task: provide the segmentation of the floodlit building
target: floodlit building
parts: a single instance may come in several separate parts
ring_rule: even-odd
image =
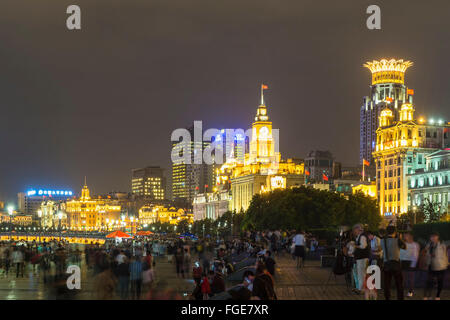
[[[157,205],[159,206],[143,206],[139,211],[139,222],[141,226],[144,226],[158,222],[163,223],[169,223],[175,225],[184,220],[187,220],[189,224],[193,224],[193,214],[188,212],[183,209],[178,209],[174,207],[167,207]]]
[[[206,218],[214,220],[220,217],[225,213],[231,209],[230,207],[232,198],[231,191],[227,189],[223,190],[210,193],[202,194],[197,195],[194,199],[193,205],[193,209],[194,221],[201,220]]]
[[[223,185],[231,187],[231,201],[230,210],[239,212],[247,209],[254,195],[259,193],[268,192],[277,189],[283,189],[301,185],[305,183],[304,172],[304,161],[296,159],[281,160],[281,156],[277,149],[278,135],[272,129],[272,122],[270,121],[262,92],[261,95],[261,103],[257,109],[255,120],[252,124],[249,140],[249,150],[245,155],[243,163],[234,159],[224,164],[220,169],[217,176],[216,186],[219,190],[223,189]]]
[[[409,187],[410,183],[410,174],[426,169],[426,156],[440,149],[444,149],[450,146],[449,132],[450,126],[442,121],[435,122],[432,120],[426,121],[422,119],[414,120],[414,106],[410,103],[404,103],[399,110],[399,121],[395,121],[394,111],[387,107],[381,111],[379,119],[379,127],[377,131],[376,146],[373,156],[376,166],[377,198],[381,213],[385,217],[396,216],[407,212],[410,205]]]
[[[408,175],[410,194],[410,200],[409,204],[410,210],[415,210],[424,204],[427,200],[434,204],[437,204],[440,208],[441,212],[448,212],[450,193],[450,149],[446,149],[433,152],[425,156],[425,167],[423,168],[412,171]]]
[[[65,205],[69,229],[90,231],[109,230],[122,227],[124,218],[121,215],[121,207],[118,202],[107,198],[97,197],[99,198],[91,198],[89,189],[85,183],[82,189],[80,198],[67,201]]]
[[[399,111],[401,106],[406,103],[412,104],[414,91],[406,87],[405,82],[405,71],[414,64],[409,61],[390,59],[382,59],[378,61],[367,62],[364,66],[370,70],[372,75],[372,79],[369,96],[363,97],[363,104],[360,110],[360,150],[359,161],[362,166],[364,159],[372,163],[372,154],[375,150],[377,137],[376,131],[379,126],[379,119],[381,111],[387,107],[392,111],[393,121],[399,121]]]
[[[45,189],[31,189],[25,192],[18,193],[18,211],[24,214],[32,215],[35,218],[37,218],[38,210],[40,210],[42,202],[48,200],[60,201],[61,200],[67,200],[73,196],[73,192],[70,190],[61,190]]]

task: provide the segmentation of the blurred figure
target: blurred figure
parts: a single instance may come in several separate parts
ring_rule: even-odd
[[[437,284],[437,291],[436,295],[435,300],[440,300],[440,294],[443,288],[445,274],[447,270],[449,263],[447,253],[446,245],[440,241],[440,235],[436,232],[430,235],[430,241],[425,247],[428,269],[428,273],[425,291],[424,294],[424,300],[431,299],[431,295],[433,286],[435,280]]]
[[[130,283],[131,299],[135,299],[138,300],[140,299],[142,283],[142,270],[143,272],[141,259],[138,258],[140,257],[136,257],[132,256],[130,264],[129,266],[130,276]]]

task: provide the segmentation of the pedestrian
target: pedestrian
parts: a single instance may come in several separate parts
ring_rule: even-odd
[[[364,285],[364,280],[366,276],[366,271],[368,264],[371,249],[369,244],[368,239],[361,224],[356,224],[353,228],[353,233],[355,237],[355,243],[354,258],[356,266],[357,284],[356,291],[359,295],[359,293],[363,293]]]
[[[414,295],[415,277],[416,269],[419,256],[420,248],[419,244],[413,241],[413,236],[409,231],[402,236],[405,242],[406,248],[400,250],[400,260],[401,260],[403,276],[405,282],[404,286],[408,289],[407,297],[411,297]]]
[[[123,300],[124,300],[128,299],[129,291],[129,284],[130,268],[128,259],[125,255],[123,259],[122,259],[120,264],[118,264],[117,269],[118,285],[119,297]]]
[[[301,231],[294,236],[292,241],[294,246],[295,246],[294,251],[294,256],[296,257],[297,261],[297,269],[304,266],[305,250],[305,238],[304,233]],[[301,263],[300,261],[301,258]]]
[[[430,300],[433,286],[434,279],[437,283],[437,291],[436,295],[435,300],[440,300],[440,295],[443,288],[445,274],[447,270],[449,264],[447,250],[446,246],[440,239],[439,233],[433,232],[430,236],[430,241],[425,248],[428,268],[428,272],[425,291],[424,294],[424,300]]]
[[[391,281],[393,277],[396,285],[397,297],[398,300],[404,300],[403,283],[403,279],[400,260],[400,249],[407,249],[405,244],[397,235],[396,227],[391,225],[386,228],[386,237],[381,240],[381,246],[383,251],[384,259],[383,269],[384,277],[384,294],[386,300],[390,300]]]
[[[271,256],[271,252],[270,250],[266,250],[266,251],[264,254],[264,262],[268,271],[273,277],[275,273],[275,266],[276,262],[275,261]]]
[[[274,289],[274,283],[273,279],[267,271],[265,266],[263,262],[258,261],[256,265],[256,275],[253,281],[253,285],[252,296],[260,300],[278,300]]]
[[[24,275],[23,268],[24,257],[22,251],[18,249],[16,245],[13,250],[11,258],[13,265],[17,266],[16,267],[16,278],[18,278],[20,273],[21,277],[25,276]]]
[[[130,263],[129,267],[130,275],[130,283],[131,299],[135,299],[138,300],[140,299],[142,282],[142,262],[140,258],[135,256],[133,256]]]

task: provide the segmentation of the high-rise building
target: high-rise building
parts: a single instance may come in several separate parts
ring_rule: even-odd
[[[175,141],[172,145],[174,152],[180,155],[180,160],[172,161],[172,200],[190,205],[191,205],[196,194],[212,191],[214,180],[214,166],[206,164],[202,158],[203,151],[212,142],[204,141],[195,141],[194,136],[194,126],[188,129],[191,139],[189,140]],[[188,158],[190,159],[189,163],[185,161],[183,152],[189,152]],[[203,137],[203,132],[201,134]]]
[[[398,121],[394,121],[394,112],[387,107],[381,111],[379,119],[379,127],[377,131],[376,147],[373,156],[376,168],[377,198],[381,214],[388,218],[405,213],[411,208],[411,199],[409,190],[412,179],[410,175],[416,172],[426,170],[426,156],[433,152],[450,147],[450,125],[442,121],[436,122],[432,120],[426,121],[420,118],[417,122],[414,118],[414,106],[409,103],[404,103],[400,108]]]
[[[142,198],[147,200],[156,201],[161,201],[165,199],[165,189],[166,181],[164,175],[164,169],[160,167],[156,166],[148,166],[148,167],[136,169],[132,169],[132,177],[131,181],[132,193],[135,197]]]
[[[392,111],[393,117],[393,121],[399,121],[399,109],[405,103],[413,103],[413,90],[407,88],[405,84],[405,73],[408,67],[412,66],[412,62],[408,61],[392,59],[390,60],[383,59],[378,61],[367,62],[364,66],[368,68],[372,74],[372,82],[370,88],[370,95],[363,98],[363,104],[360,110],[360,149],[359,162],[362,166],[364,159],[372,163],[372,152],[375,151],[376,141],[376,131],[378,127],[379,117],[382,110],[388,108]]]

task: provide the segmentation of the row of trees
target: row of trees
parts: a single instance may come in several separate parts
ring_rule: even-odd
[[[358,194],[345,196],[335,193],[302,186],[298,188],[280,190],[276,190],[270,193],[258,194],[254,196],[250,205],[244,216],[242,227],[246,230],[285,229],[304,229],[337,227],[343,225],[352,225],[359,222],[366,224],[372,229],[377,229],[381,221],[378,207],[375,200],[362,194]]]
[[[336,230],[337,226],[359,223],[367,224],[371,229],[377,229],[381,221],[378,207],[375,200],[362,194],[344,196],[327,191],[323,191],[302,186],[298,188],[279,190],[254,196],[249,207],[245,213],[227,212],[217,220],[207,219],[194,222],[191,232],[198,235],[223,235],[238,234],[242,231],[249,230],[284,229],[284,230],[301,229],[307,230],[324,228]]]

